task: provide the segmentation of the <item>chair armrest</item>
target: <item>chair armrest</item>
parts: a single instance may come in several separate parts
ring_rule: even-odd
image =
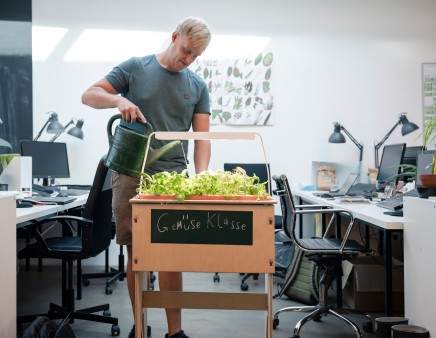
[[[316,204],[307,204],[303,205],[296,205],[295,208],[298,209],[303,209],[316,208],[320,209],[319,208],[331,209],[332,207],[328,205]]]
[[[352,228],[354,224],[354,216],[349,210],[337,208],[332,208],[328,209],[314,209],[296,210],[295,213],[296,215],[313,214],[329,214],[333,215],[323,235],[323,238],[327,238],[333,223],[335,219],[336,214],[346,214],[350,219],[345,233],[342,239],[342,242],[340,246],[339,250],[326,250],[328,251],[342,253],[349,238]],[[294,240],[299,247],[303,250],[309,252],[315,252],[318,250],[311,250],[303,247],[299,245],[298,240],[295,235],[295,221],[292,230],[292,234],[293,235],[289,234]]]
[[[44,250],[51,251],[44,236],[44,232],[42,232],[42,225],[48,223],[52,223],[51,226],[53,227],[57,227],[61,226],[64,234],[65,230],[67,232],[66,237],[73,237],[74,235],[72,229],[71,221],[76,221],[79,228],[77,233],[81,233],[82,241],[82,252],[89,252],[90,248],[90,242],[89,238],[91,238],[93,221],[89,219],[82,217],[76,216],[64,215],[62,216],[55,216],[38,221],[28,226],[32,234],[36,240],[42,247]]]

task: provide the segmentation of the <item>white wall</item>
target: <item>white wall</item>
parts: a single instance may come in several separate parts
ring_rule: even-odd
[[[68,143],[72,176],[69,182],[85,184],[91,182],[98,159],[107,151],[106,122],[116,110],[98,111],[82,105],[80,99],[82,92],[105,74],[120,61],[68,62],[62,59],[84,28],[139,30],[171,32],[179,20],[187,15],[202,16],[210,25],[213,33],[261,36],[268,36],[272,40],[266,48],[274,53],[273,71],[274,125],[270,127],[255,127],[213,126],[211,131],[255,131],[262,135],[273,174],[287,173],[293,186],[302,181],[307,182],[312,178],[311,160],[358,162],[358,150],[349,139],[346,144],[329,144],[327,140],[332,131],[333,120],[342,123],[355,138],[364,144],[363,171],[374,166],[374,141],[382,138],[397,121],[399,113],[406,112],[409,119],[422,127],[421,66],[422,62],[436,62],[436,42],[434,14],[436,10],[436,2],[431,0],[410,1],[406,0],[365,1],[323,0],[280,0],[264,2],[222,0],[216,3],[195,0],[182,3],[176,1],[162,0],[157,2],[134,0],[77,1],[33,0],[33,25],[38,26],[66,27],[70,30],[46,61],[33,63],[34,99],[34,132],[37,132],[47,118],[46,111],[56,111],[65,123],[72,117],[85,118],[83,142],[63,134],[58,140]],[[230,151],[214,145],[211,169],[221,168],[224,161],[262,161],[260,149],[252,144],[233,147]],[[385,144],[406,142],[410,145],[418,145],[417,132],[402,138],[399,127]],[[121,43],[115,42],[120,49],[127,48]],[[137,41],[138,45],[146,45],[148,41]]]

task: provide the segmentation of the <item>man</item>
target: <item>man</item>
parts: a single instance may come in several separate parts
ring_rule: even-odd
[[[187,68],[193,61],[205,51],[211,39],[211,34],[207,23],[200,18],[188,17],[180,22],[171,36],[171,42],[165,51],[158,54],[132,58],[115,67],[112,71],[84,92],[82,96],[83,103],[97,109],[110,108],[118,108],[122,115],[121,125],[145,133],[144,126],[136,122],[137,118],[143,122],[148,121],[156,131],[189,131],[192,125],[193,131],[209,131],[209,119],[210,113],[208,89],[203,80]],[[128,258],[126,271],[128,288],[133,312],[134,310],[134,275],[132,269],[132,213],[129,201],[136,193],[136,189],[139,185],[139,179],[114,172],[112,185],[113,189],[113,208],[117,229],[117,243],[127,246]],[[182,147],[176,147],[145,170],[150,174],[162,171],[181,171],[187,167]],[[197,173],[208,169],[211,149],[209,140],[195,140],[193,156]],[[166,309],[168,332],[164,338],[189,338],[181,328],[181,309]],[[160,290],[182,291],[182,274],[177,272],[159,272],[159,284]],[[128,337],[134,337],[135,329],[134,325]],[[187,152],[187,141],[183,141],[184,152]],[[161,145],[153,143],[157,148]]]

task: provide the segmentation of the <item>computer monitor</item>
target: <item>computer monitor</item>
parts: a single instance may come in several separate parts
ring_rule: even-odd
[[[402,171],[400,166],[402,162],[406,146],[405,142],[400,144],[384,145],[383,152],[377,177],[377,181],[383,184],[386,180],[393,181],[392,177],[399,174]],[[393,180],[396,181],[396,179]]]
[[[417,155],[423,152],[422,146],[409,146],[405,148],[404,156],[403,157],[402,164],[412,165],[416,166],[417,164]]]
[[[70,175],[66,143],[34,141],[29,141],[21,141],[21,154],[24,156],[32,156],[32,177],[38,179],[43,179],[43,185],[47,186],[51,184],[54,179],[59,178],[69,178]]]

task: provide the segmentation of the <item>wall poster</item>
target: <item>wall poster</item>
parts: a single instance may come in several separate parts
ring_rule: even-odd
[[[436,115],[436,63],[422,63],[422,83],[423,105],[423,116],[424,122],[429,119]]]
[[[208,86],[211,104],[211,124],[244,125],[272,125],[273,98],[271,85],[273,54],[270,52],[266,53],[259,53],[256,57],[252,57],[230,60],[213,60],[201,59],[197,60],[191,65],[191,69],[197,74],[203,78]]]

